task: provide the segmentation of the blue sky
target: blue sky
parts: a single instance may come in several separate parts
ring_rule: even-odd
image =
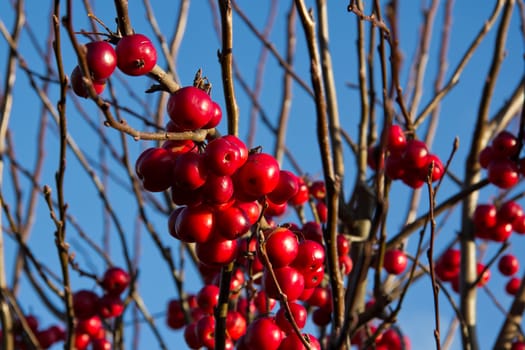
[[[464,166],[483,84],[489,68],[495,37],[494,29],[485,39],[460,78],[460,82],[443,101],[440,120],[432,150],[443,159],[447,158],[455,137],[459,137],[460,147],[451,165],[452,172],[461,177],[464,173]],[[356,137],[359,112],[359,92],[348,88],[344,84],[357,82],[357,64],[355,52],[355,17],[346,12],[346,2],[331,1],[328,7],[331,20],[330,32],[342,127]],[[208,2],[195,0],[191,5],[187,28],[177,61],[177,69],[182,85],[190,85],[197,69],[201,68],[214,86],[212,96],[224,107],[217,52],[220,46],[212,25],[213,21]],[[166,267],[143,228],[137,252],[142,263],[139,273],[139,288],[151,313],[159,315],[158,322],[167,342],[174,348],[181,342],[180,333],[167,330],[162,317],[168,298],[178,297]],[[295,83],[288,135],[289,147],[303,170],[314,178],[320,178],[322,174],[315,130],[314,102]],[[65,192],[69,211],[84,228],[91,238],[100,242],[104,228],[103,211],[94,187],[71,152],[68,156]],[[41,108],[22,70],[19,69],[10,126],[15,144],[15,151],[29,168],[34,163],[36,132]],[[424,278],[410,289],[399,319],[399,325],[412,341],[413,349],[429,349],[433,344],[433,305],[429,278]],[[491,11],[493,5],[482,5],[477,1],[456,1],[448,61],[447,80],[473,38]],[[523,45],[516,8],[506,48],[506,57],[497,84],[491,111],[495,112],[514,89],[523,73]],[[236,61],[247,82],[253,86],[253,74],[262,48],[239,18],[234,16],[234,53]],[[421,17],[419,4],[413,7],[413,2],[401,2],[400,45],[404,57],[402,79],[403,85],[408,77],[408,68],[414,53]],[[30,244],[48,265],[57,268],[52,226],[44,202],[40,200]],[[275,123],[280,104],[282,72],[274,58],[269,55],[260,99],[265,111]],[[129,247],[133,246],[137,209],[124,188],[110,180],[108,184],[108,195],[125,228]],[[67,107],[69,132],[87,155],[97,157],[103,147],[70,101]],[[482,349],[490,348],[502,318],[501,313],[481,290],[479,294],[480,343]],[[49,16],[50,2],[26,1],[28,22],[43,46],[50,28]],[[393,235],[402,224],[407,207],[408,190],[396,182],[392,189],[388,233]],[[45,161],[42,183],[54,187],[54,173],[58,159],[57,127],[50,120],[45,148]],[[96,273],[103,273],[103,261],[83,246],[77,232],[70,230],[70,241],[80,263]],[[161,31],[171,36],[178,2],[151,1]],[[19,297],[23,308],[38,315],[44,325],[53,322],[25,280]],[[265,25],[270,2],[239,1],[239,5],[260,29]],[[288,2],[281,1],[270,39],[281,52],[284,47],[285,14],[289,8]],[[436,244],[437,252],[448,243],[460,228],[457,208],[443,226]],[[429,52],[429,70],[425,81],[422,106],[430,99],[437,62],[437,40]],[[153,82],[143,77],[135,78],[120,75],[154,111],[156,97],[141,95]],[[236,88],[241,118],[240,136],[246,138],[251,102],[237,83]],[[20,51],[32,70],[43,73],[44,65],[29,43],[28,35],[23,35]],[[131,20],[136,31],[151,35],[142,4],[130,2]],[[309,83],[303,30],[297,27],[298,45],[296,71]],[[504,307],[508,307],[511,300],[502,289],[505,280],[494,270],[489,286]],[[270,152],[273,148],[273,137],[259,120],[255,144]],[[114,9],[99,0],[94,6],[95,15],[113,28]],[[147,111],[117,82],[117,96],[132,109],[147,116]],[[154,225],[177,255],[176,242],[170,241],[166,231],[166,217],[150,211]],[[67,41],[66,32],[62,30],[64,66],[68,74],[75,66],[76,60]],[[109,251],[115,263],[122,263],[123,259],[114,227],[109,227],[112,234]],[[346,147],[346,191],[350,191],[355,173],[353,156]],[[90,119],[100,125],[101,115],[91,102],[82,100],[81,104]],[[0,6],[0,18],[10,29],[13,18],[11,6],[4,1]],[[438,196],[438,202],[456,192],[459,188],[446,178]],[[446,329],[453,312],[442,298],[442,334]],[[200,284],[191,268],[186,275],[187,290],[196,292]],[[88,28],[84,12],[79,8],[74,16],[75,30]],[[6,238],[6,268],[10,272],[14,250],[13,241]],[[152,143],[135,142],[128,138],[127,143],[133,156]],[[142,330],[140,349],[152,344],[152,335],[145,325]],[[92,289],[93,283],[73,273],[75,287]],[[510,251],[519,256],[524,237],[513,237]],[[114,146],[120,149],[120,140],[116,131],[103,129]],[[106,153],[108,164],[119,178],[125,179],[125,174]],[[499,194],[492,186],[481,193],[480,198],[485,201]],[[0,42],[0,66],[5,67],[6,45],[3,38]],[[12,183],[5,181],[3,190],[8,197],[12,195]],[[58,90],[55,86],[50,92],[50,100],[56,104]],[[139,121],[129,116],[124,116],[137,128],[143,127]],[[427,207],[425,193],[418,214],[424,213]],[[443,10],[441,5],[436,20],[436,25],[442,22]],[[496,250],[496,246],[488,245],[487,258]],[[221,132],[227,132],[224,120],[219,127]],[[282,167],[289,170],[290,164],[286,161]],[[282,220],[296,219],[292,214]],[[415,242],[413,237],[409,244],[409,250]],[[432,36],[439,37],[440,31],[435,31]],[[23,186],[30,186],[26,180],[22,180]],[[417,134],[423,138],[423,129]],[[125,318],[131,320],[131,312]]]

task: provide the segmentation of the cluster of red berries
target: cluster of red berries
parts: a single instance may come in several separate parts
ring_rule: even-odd
[[[497,207],[493,204],[478,204],[473,214],[472,218],[474,225],[476,237],[496,242],[503,242],[507,240],[513,232],[520,234],[525,234],[525,214],[520,204],[513,200],[510,200]]]
[[[381,149],[377,146],[370,148],[368,154],[368,166],[374,170],[384,168],[386,175],[393,180],[401,179],[404,183],[413,188],[418,188],[428,181],[430,167],[432,166],[432,173],[430,174],[432,182],[437,181],[444,175],[444,168],[443,164],[438,156],[429,152],[426,144],[422,141],[415,139],[407,140],[402,128],[398,125],[393,124],[389,129],[387,135],[386,150],[387,152],[383,162],[382,158]]]
[[[491,143],[480,152],[479,159],[481,167],[487,169],[488,178],[491,183],[502,189],[508,189],[514,186],[518,183],[520,175],[525,174],[525,164],[518,159],[521,145],[517,137],[508,131],[500,131],[494,138]]]
[[[374,340],[374,345],[366,343],[370,336],[376,332],[377,328],[375,325],[368,325],[365,327],[360,329],[352,338],[352,345],[356,346],[359,349],[369,349],[373,347],[377,350],[410,350],[411,346],[408,337],[402,335],[400,331],[396,328],[390,328],[379,334]]]
[[[88,43],[84,46],[85,50],[87,64],[92,85],[97,94],[101,94],[105,88],[107,79],[109,78],[117,67],[125,74],[133,76],[145,75],[151,71],[157,62],[157,53],[155,47],[147,36],[140,34],[133,34],[120,38],[115,48],[107,41],[95,41]],[[73,70],[71,74],[71,83],[74,93],[81,97],[86,97],[89,95],[86,86],[83,81],[81,68],[77,65]]]
[[[39,321],[36,316],[30,314],[24,316],[25,321],[29,328],[35,336],[35,337],[38,342],[39,348],[43,349],[47,349],[56,343],[66,339],[66,334],[63,328],[57,325],[53,325],[44,329],[40,329]],[[15,320],[14,332],[15,340],[15,349],[20,350],[32,349],[24,340],[25,337],[23,328],[20,320]],[[2,341],[2,332],[0,329],[0,344]]]
[[[87,349],[91,343],[91,350],[111,350],[112,346],[110,341],[106,337],[106,332],[104,326],[103,320],[121,316],[124,311],[124,305],[121,299],[121,294],[129,285],[130,281],[130,277],[128,273],[122,269],[117,267],[113,267],[106,270],[100,283],[105,293],[101,296],[90,290],[79,290],[73,294],[73,308],[77,321],[75,331],[75,349],[80,350]]]
[[[458,249],[450,248],[444,252],[436,262],[435,269],[436,274],[439,279],[444,282],[450,282],[453,290],[458,293],[459,291],[461,254]],[[485,265],[479,262],[476,265],[478,276],[478,280],[477,287],[482,287],[490,280],[491,274],[489,269],[485,269]]]

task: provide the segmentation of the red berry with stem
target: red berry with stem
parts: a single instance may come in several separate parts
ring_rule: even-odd
[[[291,312],[291,316],[297,325],[300,330],[305,327],[308,315],[308,313],[306,309],[303,305],[296,302],[290,302],[288,305]],[[285,307],[281,306],[275,315],[275,319],[276,323],[285,333],[289,334],[295,332],[291,322],[287,316],[287,312]]]
[[[157,61],[157,53],[153,44],[149,38],[141,34],[132,34],[121,38],[117,44],[115,50],[117,61],[117,67],[125,74],[133,76],[138,76],[147,74],[153,69]]]
[[[302,293],[305,287],[305,281],[303,275],[296,269],[290,266],[286,266],[273,269],[277,282],[281,290],[287,297],[287,301],[294,301],[298,299]],[[263,285],[268,296],[275,299],[279,299],[280,297],[279,291],[270,271],[266,268],[263,274]]]

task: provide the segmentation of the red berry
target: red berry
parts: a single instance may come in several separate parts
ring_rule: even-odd
[[[268,199],[273,202],[277,204],[281,204],[285,203],[292,197],[296,195],[299,189],[299,183],[298,179],[296,175],[289,171],[284,170],[280,170],[279,174],[279,178],[277,186],[268,194]]]
[[[302,205],[309,200],[309,190],[307,185],[302,177],[298,177],[298,190],[296,194],[289,199],[289,204],[290,204],[294,206],[298,206]]]
[[[498,221],[510,223],[512,224],[519,219],[524,216],[524,212],[520,204],[515,201],[511,200],[502,204],[497,211],[497,217]]]
[[[175,161],[173,168],[173,184],[177,186],[192,190],[196,189],[204,185],[207,177],[208,169],[204,159],[199,153],[191,152],[187,152],[178,156]]]
[[[483,229],[491,228],[495,226],[497,221],[497,212],[496,207],[492,204],[478,204],[473,214],[473,222],[476,228]]]
[[[288,304],[290,309],[292,318],[293,318],[299,328],[302,329],[306,324],[307,319],[308,315],[306,308],[302,305],[293,301]],[[289,334],[294,332],[294,328],[286,315],[286,307],[281,306],[277,312],[275,316],[275,320],[277,325],[281,328],[283,332]]]
[[[184,207],[177,216],[175,223],[175,232],[177,237],[184,242],[197,242],[201,243],[207,241],[211,238],[214,227],[214,218],[212,210],[205,206],[197,206],[195,207]]]
[[[123,302],[120,297],[115,295],[106,294],[99,298],[98,307],[98,311],[99,315],[103,318],[110,318],[117,317],[121,316],[124,311],[124,306]]]
[[[279,227],[277,228],[265,233],[266,239],[265,243],[267,256],[273,267],[276,268],[286,266],[292,263],[298,254],[299,250],[299,245],[297,236],[291,231],[283,227]]]
[[[399,125],[391,125],[387,133],[387,141],[386,146],[388,151],[392,154],[401,154],[405,149],[407,145],[407,141],[404,133],[402,129]]]
[[[129,285],[130,281],[130,277],[128,273],[124,270],[118,267],[112,267],[107,269],[103,276],[101,284],[107,294],[120,295]]]
[[[256,350],[277,350],[283,338],[281,330],[272,318],[268,317],[263,317],[256,320],[250,324],[246,331],[246,337],[244,341],[247,349]]]
[[[89,94],[88,90],[83,80],[82,73],[80,67],[76,66],[73,70],[70,77],[71,81],[71,86],[75,94],[80,97],[87,98]],[[91,80],[94,89],[97,94],[101,94],[105,89],[106,83],[104,80],[101,81]]]
[[[212,315],[206,315],[197,321],[196,328],[196,333],[198,338],[204,347],[210,349],[214,349],[215,345],[215,317]]]
[[[87,290],[79,290],[73,294],[73,306],[74,312],[76,317],[80,319],[89,318],[95,315],[97,311],[97,306],[99,298],[98,295],[91,291]]]
[[[519,179],[518,167],[517,167],[516,163],[509,159],[504,159],[496,158],[490,162],[487,169],[488,171],[488,178],[491,183],[502,189],[508,189],[516,185]]]
[[[502,256],[499,260],[498,265],[498,270],[505,276],[511,276],[518,272],[519,268],[519,262],[517,258],[513,255],[511,254],[507,254]]]
[[[384,255],[384,268],[387,272],[391,274],[398,275],[402,273],[405,269],[407,265],[408,260],[405,254],[402,250],[396,249],[387,250]]]
[[[222,118],[222,111],[220,105],[213,101],[212,100],[211,114],[211,118],[208,122],[208,123],[201,128],[206,129],[210,129],[214,128],[218,126]]]
[[[78,320],[76,328],[76,331],[80,333],[84,333],[90,335],[90,337],[95,337],[103,331],[103,325],[102,321],[98,315],[91,316],[93,317]]]
[[[407,142],[404,152],[402,157],[404,166],[411,169],[420,169],[424,167],[427,163],[427,158],[429,154],[426,144],[422,141],[413,139],[408,141]]]
[[[147,36],[140,34],[132,34],[121,38],[117,44],[115,50],[117,58],[117,67],[124,73],[128,75],[135,76],[145,75],[151,71],[155,65],[157,60],[157,53],[155,47]]]
[[[137,159],[135,166],[136,174],[142,181],[143,187],[150,192],[160,192],[166,190],[171,186],[172,180],[172,171],[175,159],[172,153],[164,148],[158,147],[160,148],[149,148],[142,152],[140,156]]]
[[[479,157],[479,161],[482,168],[487,168],[491,161],[496,157],[495,152],[492,146],[487,146],[480,152]]]
[[[241,157],[241,153],[238,146],[227,139],[229,138],[222,137],[213,140],[209,142],[206,148],[205,157],[206,164],[207,164],[211,171],[218,175],[227,175],[229,176],[235,173],[240,166],[245,162]]]
[[[115,69],[117,64],[117,60],[115,51],[112,45],[105,41],[95,41],[86,44],[86,58],[88,67],[93,79],[97,81],[101,81],[109,78]]]
[[[507,131],[500,131],[492,141],[492,148],[494,152],[496,157],[513,157],[518,153],[519,149],[519,145],[517,137],[511,133]]]
[[[218,238],[213,238],[206,242],[196,244],[196,254],[200,261],[207,265],[225,265],[233,261],[237,254],[237,240],[226,240]]]
[[[198,306],[205,312],[209,314],[213,314],[214,308],[218,305],[219,297],[219,287],[215,285],[209,284],[205,284],[196,295],[197,301]]]
[[[304,290],[305,282],[303,275],[296,269],[290,266],[287,266],[273,269],[275,274],[276,279],[282,291],[287,297],[287,301],[294,301],[298,299]],[[266,268],[263,274],[263,284],[266,292],[269,297],[276,299],[280,298],[279,292],[271,274]]]
[[[517,294],[519,290],[521,283],[521,279],[516,277],[514,277],[509,279],[505,286],[505,290],[508,294],[513,296]]]
[[[393,180],[400,179],[404,176],[405,172],[405,165],[404,165],[402,157],[398,155],[388,155],[390,156],[386,157],[385,164],[385,172],[388,177]]]
[[[256,199],[273,191],[276,187],[278,185],[280,172],[279,165],[274,157],[265,153],[254,153],[249,155],[245,164],[239,169],[235,175],[236,186],[243,195]]]
[[[192,322],[185,327],[183,335],[186,342],[186,343],[190,349],[200,349],[203,345],[201,340],[198,336],[196,330],[197,322]]]
[[[178,90],[169,97],[167,107],[167,111],[170,118],[181,131],[194,130],[202,128],[209,122],[212,117],[215,107],[209,95],[201,89],[191,86],[187,86]]]
[[[240,312],[236,311],[228,311],[226,319],[226,326],[227,332],[230,338],[235,341],[237,340],[246,333],[247,323],[245,317]]]
[[[110,341],[106,339],[102,338],[104,339],[93,339],[91,343],[91,349],[94,350],[110,350],[112,349],[112,345]]]

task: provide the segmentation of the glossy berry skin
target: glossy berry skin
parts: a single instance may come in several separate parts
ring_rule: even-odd
[[[392,154],[401,154],[405,149],[407,145],[407,141],[402,128],[398,125],[391,125],[387,133],[387,141],[386,146],[388,151]]]
[[[221,265],[219,266],[225,265],[233,261],[237,254],[237,240],[232,240],[217,238],[215,238],[203,243],[196,243],[196,254],[200,261],[207,265]]]
[[[296,258],[293,262],[292,266],[299,270],[303,276],[305,281],[305,288],[312,288],[318,286],[322,281],[324,275],[324,271],[325,249],[319,242],[307,239],[302,241],[299,245],[298,253]]]
[[[71,82],[71,86],[75,94],[80,97],[87,98],[89,94],[88,90],[84,82],[81,70],[79,66],[76,66],[73,70],[70,77]],[[92,84],[95,91],[97,95],[101,94],[104,90],[106,85],[106,81],[97,81],[91,80]]]
[[[402,273],[405,269],[407,265],[408,260],[404,252],[398,249],[394,249],[390,250],[387,250],[384,255],[384,264],[383,266],[386,271],[391,274],[398,275]]]
[[[130,280],[130,276],[126,271],[121,268],[117,267],[112,267],[107,269],[102,279],[101,284],[106,293],[114,295],[119,295],[129,286]]]
[[[74,312],[76,317],[80,319],[87,318],[94,316],[96,312],[99,299],[97,294],[89,290],[79,290],[73,294],[73,306]]]
[[[196,328],[195,330],[198,338],[201,342],[203,346],[209,349],[214,349],[215,345],[215,317],[211,315],[206,315],[197,321]]]
[[[297,206],[303,205],[304,203],[308,201],[309,197],[309,190],[307,185],[302,177],[298,177],[298,190],[296,194],[290,198],[288,202],[290,205]]]
[[[301,340],[296,333],[290,333],[283,339],[278,349],[279,350],[306,350],[306,348]],[[302,337],[307,336],[309,344],[311,350],[321,350],[320,344],[316,337],[310,334],[304,335],[303,333]]]
[[[519,290],[521,282],[521,279],[516,277],[514,277],[509,279],[505,286],[505,290],[507,293],[508,294],[513,296],[517,294]]]
[[[461,255],[459,250],[450,248],[444,252],[438,260],[435,267],[437,276],[443,281],[451,281],[456,278],[460,274],[460,269]]]
[[[266,238],[265,245],[268,258],[273,268],[277,268],[289,265],[294,261],[299,251],[299,245],[297,237],[293,232],[283,227],[279,227],[270,231],[270,232],[265,233]]]
[[[132,34],[121,38],[117,44],[115,51],[117,58],[117,67],[125,74],[135,76],[145,75],[151,71],[157,62],[157,53],[153,44],[149,38],[141,34]]]
[[[210,240],[214,227],[214,218],[212,210],[205,206],[197,206],[193,207],[184,207],[178,215],[175,221],[175,228],[174,228],[176,236],[181,240],[188,243],[195,242],[201,243]]]
[[[277,204],[281,204],[285,203],[292,197],[296,195],[299,189],[299,183],[296,175],[289,171],[284,170],[280,170],[278,183],[275,189],[268,194],[268,199],[273,202]]]
[[[496,207],[492,204],[478,204],[473,214],[473,222],[476,227],[480,229],[485,229],[490,228],[495,226],[497,221],[497,212]]]
[[[198,88],[191,86],[187,86],[178,90],[174,93],[170,95],[167,105],[167,111],[170,118],[180,131],[196,130],[204,127],[211,120],[213,109],[215,108],[209,95],[204,91]]]
[[[121,316],[124,311],[124,305],[122,301],[119,296],[112,295],[106,294],[99,298],[97,308],[98,306],[98,312],[101,318],[110,318],[117,317]]]
[[[234,203],[234,204],[224,209],[216,211],[214,215],[215,219],[215,232],[219,234],[223,237],[227,239],[234,239],[238,238],[242,235],[247,232],[252,224],[249,220],[248,215],[245,210],[238,205],[238,203]]]
[[[487,168],[488,174],[488,178],[491,183],[502,189],[508,189],[516,185],[519,179],[519,170],[515,162],[509,159],[495,159],[490,162]]]
[[[117,59],[115,51],[112,45],[105,41],[95,41],[86,44],[86,58],[89,70],[94,80],[99,81],[109,78],[116,68],[117,63]]]
[[[421,168],[420,173],[421,179],[426,182],[429,172],[430,167],[433,165],[431,175],[431,181],[434,182],[440,180],[443,176],[445,172],[444,166],[442,162],[439,157],[434,154],[429,154],[427,158],[427,162],[424,167]]]
[[[236,311],[228,311],[226,319],[226,327],[228,334],[231,339],[235,341],[237,340],[246,333],[247,325],[246,319],[240,312]]]
[[[512,224],[504,222],[498,222],[495,226],[488,231],[486,237],[479,237],[482,238],[486,238],[493,241],[498,242],[503,242],[505,241],[511,236],[513,228],[512,229]]]
[[[304,328],[306,324],[308,313],[306,309],[303,305],[296,302],[290,302],[289,307],[293,318],[300,329]],[[291,323],[288,319],[286,315],[286,309],[281,306],[275,315],[275,321],[282,331],[288,334],[293,333],[294,329]]]
[[[212,172],[218,175],[233,175],[244,162],[241,157],[241,152],[236,144],[231,142],[226,138],[222,137],[213,140],[207,144],[205,155],[205,162]]]
[[[511,350],[525,350],[525,342],[523,341],[515,341],[512,343]]]
[[[106,339],[93,339],[91,343],[91,349],[94,350],[110,350],[112,349],[112,345],[110,341]]]
[[[505,276],[511,276],[518,272],[519,270],[519,262],[517,258],[513,255],[511,254],[506,254],[501,257],[498,262],[498,271]]]
[[[427,157],[429,154],[426,144],[422,141],[416,139],[407,141],[407,143],[403,155],[403,163],[405,167],[412,169],[420,169],[424,167],[427,163]]]
[[[477,285],[478,287],[482,287],[483,286],[490,280],[491,274],[490,270],[488,269],[485,271],[484,272],[482,271],[486,268],[484,267],[486,266],[481,263],[477,263],[477,265],[476,266],[478,275],[479,275],[483,272],[479,281]]]
[[[214,308],[218,305],[219,299],[219,287],[215,285],[210,284],[206,284],[198,292],[196,297],[198,306],[205,312],[212,315],[214,311]]]
[[[273,191],[276,187],[279,181],[280,170],[278,163],[274,157],[265,153],[254,153],[249,155],[245,164],[239,169],[235,175],[236,184],[241,192],[247,196],[256,199]]]
[[[296,301],[301,295],[305,286],[305,281],[303,275],[296,269],[290,266],[286,266],[279,268],[273,269],[278,283],[282,291],[287,297],[287,301]],[[279,299],[280,297],[277,287],[269,270],[265,269],[263,276],[263,285],[268,296],[275,299]]]
[[[512,157],[516,155],[519,150],[519,144],[518,140],[516,136],[509,132],[504,130],[497,134],[495,138],[492,141],[492,148],[496,157]]]
[[[199,188],[205,183],[208,173],[208,169],[203,158],[199,153],[193,152],[187,152],[180,155],[176,158],[172,172],[173,180],[174,185],[192,190]]]
[[[524,211],[520,204],[515,201],[511,200],[502,204],[497,211],[497,220],[501,222],[507,222],[512,224],[519,219],[524,216]]]
[[[175,160],[172,153],[161,147],[159,148],[149,148],[142,152],[140,156],[136,159],[135,170],[137,175],[142,182],[144,189],[145,189],[151,192],[160,192],[166,190],[171,186],[172,178],[172,170]]]
[[[272,318],[268,317],[262,317],[251,323],[247,329],[244,341],[247,349],[256,350],[276,350],[278,349],[283,338],[281,330]]]
[[[196,321],[189,324],[184,328],[184,332],[183,335],[186,343],[190,349],[200,349],[203,345],[201,339],[197,336],[196,325],[197,327],[197,323]]]
[[[218,104],[214,101],[212,101],[211,116],[211,117],[207,124],[202,127],[204,129],[211,129],[216,127],[219,125],[222,118],[222,110],[219,104]]]
[[[185,316],[182,308],[182,304],[180,300],[176,299],[173,299],[168,302],[166,314],[166,323],[169,328],[177,330],[182,328],[185,324]]]
[[[100,334],[101,329],[103,329],[103,325],[102,321],[98,315],[96,315],[89,318],[83,319],[78,320],[76,327],[76,331],[82,333],[84,333],[90,335],[90,337],[95,337],[99,334]]]

